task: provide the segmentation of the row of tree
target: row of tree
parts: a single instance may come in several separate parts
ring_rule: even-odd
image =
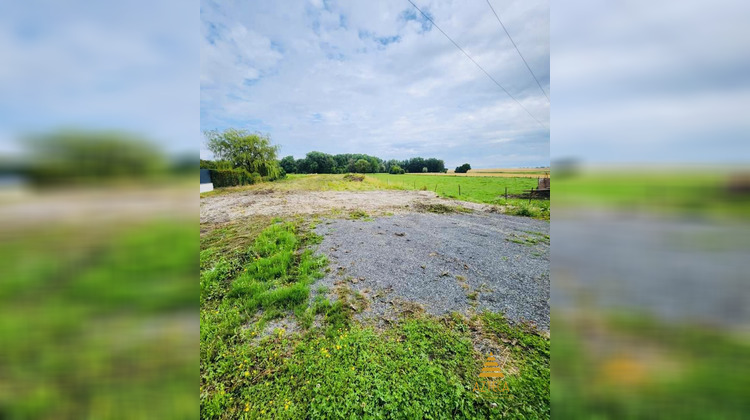
[[[350,173],[434,173],[447,172],[444,161],[439,159],[417,157],[404,160],[393,159],[386,161],[377,157],[364,154],[340,154],[332,155],[316,151],[310,152],[301,160],[289,155],[277,161],[278,145],[272,145],[269,136],[256,133],[251,133],[245,130],[227,129],[222,131],[210,130],[203,132],[207,140],[207,146],[219,160],[215,161],[200,161],[201,167],[216,170],[235,170],[242,169],[251,174],[256,173],[264,179],[274,180],[288,173],[314,173],[327,174]],[[472,167],[467,163],[455,169],[457,173],[466,172]]]
[[[307,153],[306,158],[296,159],[292,156],[287,156],[281,159],[280,165],[286,173],[327,173],[331,174],[352,172],[361,173],[387,173],[420,172],[446,172],[444,161],[436,158],[423,158],[419,157],[403,160],[393,159],[386,161],[377,157],[364,154],[339,154],[333,155],[315,151]]]

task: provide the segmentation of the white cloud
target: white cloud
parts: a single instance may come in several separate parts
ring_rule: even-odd
[[[202,4],[202,46],[201,125],[203,129],[237,127],[270,133],[274,142],[282,145],[282,155],[303,156],[307,151],[318,150],[331,153],[362,152],[385,158],[408,158],[416,155],[442,157],[450,167],[468,160],[474,167],[510,165],[535,166],[548,163],[549,131],[542,128],[434,28],[425,32],[425,20],[404,19],[404,13],[418,14],[408,2],[298,2],[294,4],[224,2],[219,5],[207,1]],[[542,122],[549,123],[549,106],[486,4],[435,1],[418,4],[460,45]],[[545,88],[549,89],[548,3],[515,1],[493,4]],[[248,84],[248,73],[257,77]],[[237,32],[226,28],[246,28]]]

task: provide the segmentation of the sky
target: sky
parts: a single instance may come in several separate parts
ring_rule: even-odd
[[[270,135],[272,142],[281,146],[279,157],[291,155],[299,159],[312,150],[330,153],[365,153],[385,159],[403,159],[417,156],[442,158],[450,169],[468,161],[474,168],[549,166],[549,103],[511,43],[486,1],[414,1],[417,5],[525,108],[520,106],[478,68],[406,0],[340,2],[316,0],[280,2],[221,1],[203,0],[201,6],[200,130],[238,128]],[[545,0],[520,1],[490,0],[542,87],[549,96],[549,3]],[[203,143],[201,158],[213,157]]]
[[[552,160],[573,158],[582,162],[605,165],[614,163],[691,164],[746,164],[750,159],[750,118],[747,111],[750,100],[750,3],[737,0],[717,0],[711,2],[688,0],[601,2],[586,0],[571,0],[562,5],[552,5],[551,16],[553,106],[551,153]]]
[[[24,153],[24,136],[72,128],[87,130],[116,130],[131,133],[157,144],[166,152],[179,156],[190,153],[197,157],[202,138],[199,126],[199,110],[200,94],[198,84],[200,68],[198,0],[132,0],[120,2],[32,0],[21,2],[4,2],[0,8],[0,54],[4,63],[0,68],[0,155],[17,156]]]

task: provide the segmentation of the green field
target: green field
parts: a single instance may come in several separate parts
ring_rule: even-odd
[[[369,174],[366,176],[375,178],[384,182],[388,185],[396,185],[406,189],[427,190],[436,192],[441,196],[482,203],[501,204],[505,201],[504,196],[506,186],[510,195],[521,195],[526,190],[537,187],[537,178],[529,178],[515,177],[511,178],[497,177],[479,177],[444,175],[427,176],[406,174],[402,175],[380,174]]]
[[[573,176],[556,178],[554,199],[556,204],[568,208],[582,208],[599,207],[624,210],[642,210],[656,213],[677,214],[723,218],[747,218],[750,213],[750,195],[731,194],[727,191],[728,175],[724,172],[705,170],[670,170],[654,168],[639,168],[628,171],[596,171],[586,172]]]
[[[203,232],[201,240],[200,351],[200,418],[294,419],[303,418],[430,418],[434,419],[549,418],[549,339],[522,326],[510,326],[501,315],[485,313],[468,318],[457,314],[440,318],[429,316],[411,307],[402,312],[399,321],[384,328],[361,324],[353,317],[366,306],[366,298],[344,286],[336,287],[334,303],[325,298],[327,290],[312,289],[313,282],[329,269],[325,257],[314,255],[308,248],[320,241],[309,222],[255,219],[249,221],[239,221]],[[506,377],[508,388],[507,394],[474,391],[485,356],[476,350],[476,344],[489,342],[508,350],[510,372]],[[283,318],[288,322],[286,329],[273,323]]]

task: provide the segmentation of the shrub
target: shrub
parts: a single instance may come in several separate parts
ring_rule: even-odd
[[[390,172],[392,174],[403,174],[405,173],[404,169],[399,166],[400,165],[393,165],[392,167],[391,165]]]
[[[427,167],[423,167],[422,170],[423,173],[427,173],[428,172],[428,168]]]
[[[249,185],[261,182],[262,178],[260,174],[256,172],[250,174],[245,169],[239,168],[238,169],[224,170],[210,170],[211,180],[215,188],[244,185]]]
[[[455,173],[467,173],[471,168],[470,164],[466,163],[460,166],[455,169]]]

